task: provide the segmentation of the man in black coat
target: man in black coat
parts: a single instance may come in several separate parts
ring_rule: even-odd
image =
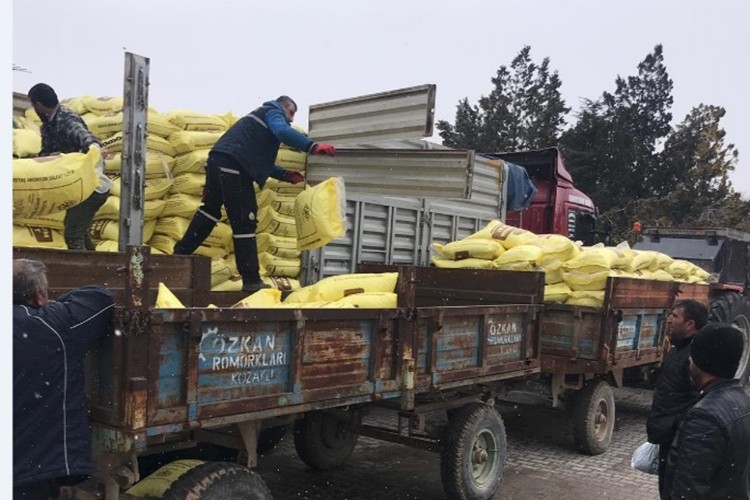
[[[668,457],[665,481],[665,490],[668,494],[667,498],[684,500],[699,499],[750,500],[750,397],[734,377],[739,365],[743,350],[743,340],[741,332],[727,324],[711,324],[700,330],[691,344],[690,367],[690,376],[700,391],[700,399],[687,413],[681,423]]]
[[[92,343],[111,329],[114,306],[112,293],[99,286],[88,286],[68,292],[55,300],[48,300],[46,268],[42,262],[28,259],[14,259],[13,264],[13,467],[14,499],[31,500],[57,498],[57,486],[80,482],[92,473],[91,442],[84,379],[84,356]]]
[[[662,500],[667,497],[663,487],[667,456],[680,419],[697,400],[698,393],[691,383],[689,375],[689,362],[690,344],[697,333],[707,322],[708,312],[705,306],[695,300],[687,300],[676,303],[666,321],[671,346],[664,358],[660,375],[655,388],[651,411],[647,420],[647,429],[648,441],[659,446],[659,489]]]

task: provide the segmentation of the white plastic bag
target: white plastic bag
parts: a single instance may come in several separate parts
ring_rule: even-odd
[[[659,445],[648,442],[645,442],[636,449],[633,454],[631,460],[631,467],[637,470],[654,475],[658,475],[659,461]]]

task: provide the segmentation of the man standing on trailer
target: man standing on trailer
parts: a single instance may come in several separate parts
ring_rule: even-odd
[[[236,264],[243,281],[242,291],[251,293],[263,288],[269,288],[260,279],[256,234],[258,209],[253,182],[262,188],[269,177],[295,184],[305,181],[301,173],[276,166],[275,161],[281,143],[314,155],[335,156],[335,148],[328,144],[318,144],[290,126],[297,110],[297,104],[288,96],[280,96],[276,100],[268,101],[235,123],[216,143],[210,151],[206,167],[206,182],[201,206],[194,216],[182,240],[175,244],[174,254],[191,255],[209,235],[221,217],[221,206],[225,207],[232,227]]]

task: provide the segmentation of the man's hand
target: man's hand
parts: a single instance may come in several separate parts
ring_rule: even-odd
[[[325,155],[333,157],[336,153],[335,146],[328,144],[319,144],[315,143],[310,152],[310,153],[314,155]]]
[[[297,184],[305,181],[304,176],[299,172],[291,170],[287,170],[283,176],[283,180],[293,184]]]

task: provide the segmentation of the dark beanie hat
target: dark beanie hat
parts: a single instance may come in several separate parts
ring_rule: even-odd
[[[695,365],[704,372],[723,378],[733,379],[738,368],[743,351],[743,338],[741,332],[730,325],[718,323],[710,323],[704,327],[695,335],[691,344],[691,357]]]
[[[58,98],[53,88],[45,83],[38,83],[31,88],[28,92],[28,96],[31,101],[39,102],[45,106],[50,107],[55,107],[59,103]]]

